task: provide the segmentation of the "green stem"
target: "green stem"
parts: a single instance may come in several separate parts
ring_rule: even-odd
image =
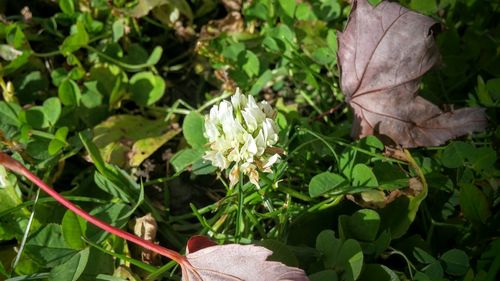
[[[204,104],[195,111],[200,112],[201,112],[205,109],[213,105],[214,104],[218,104],[220,101],[225,99],[233,94],[234,93],[228,92],[226,92],[221,95],[212,99],[206,103]]]
[[[143,68],[152,67],[153,65],[146,63],[138,64],[134,65],[122,62],[92,47],[87,45],[88,46],[84,46],[86,49],[97,54],[99,56],[127,70],[136,71],[143,69]]]
[[[54,51],[43,53],[39,53],[33,52],[32,55],[36,57],[42,57],[42,58],[55,56],[60,55],[61,55],[61,51],[60,50],[56,50]]]
[[[243,214],[244,201],[243,186],[243,173],[240,173],[240,180],[238,186],[238,202],[237,215],[236,224],[235,239],[237,243],[238,243],[241,237],[242,230],[244,229]]]
[[[107,254],[123,260],[129,262],[134,265],[146,271],[150,272],[154,272],[158,270],[156,267],[151,265],[134,259],[125,255],[110,251],[92,242],[83,236],[82,238],[86,243],[95,248]]]

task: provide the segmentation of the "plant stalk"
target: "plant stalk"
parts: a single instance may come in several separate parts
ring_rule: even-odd
[[[94,217],[78,207],[66,199],[23,166],[21,163],[2,152],[0,152],[0,165],[2,165],[9,170],[27,178],[65,207],[80,216],[87,221],[102,229],[128,241],[138,245],[146,249],[150,250],[175,261],[182,266],[189,265],[189,263],[186,258],[177,252],[163,247],[141,238],[109,224]]]

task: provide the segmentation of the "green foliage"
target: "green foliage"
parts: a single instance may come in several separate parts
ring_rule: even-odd
[[[433,29],[443,62],[422,79],[421,95],[448,110],[454,110],[445,105],[484,107],[490,119],[488,131],[454,140],[441,147],[425,147],[404,151],[384,144],[391,143],[383,136],[353,140],[350,136],[352,118],[339,87],[337,32],[344,28],[351,7],[347,1],[307,1],[282,0],[226,1],[101,0],[83,1],[63,0],[53,1],[10,1],[0,4],[0,13],[6,17],[0,24],[0,148],[23,162],[29,169],[83,209],[123,230],[134,231],[136,218],[151,213],[158,226],[153,241],[182,252],[187,239],[194,234],[208,235],[219,243],[260,243],[274,252],[271,259],[304,269],[311,280],[494,280],[499,273],[499,152],[498,109],[500,105],[499,6],[495,1],[464,0],[400,1],[403,5],[435,18],[443,29]],[[141,250],[87,223],[43,194],[36,199],[36,189],[26,180],[0,168],[0,279],[31,278],[55,280],[128,280],[179,279],[179,271],[165,260],[143,260]],[[227,171],[219,171],[202,157],[210,145],[204,134],[204,118],[211,106],[229,98],[236,88],[276,107],[281,161],[272,167],[272,173],[260,173],[259,188],[245,181],[230,189]],[[18,250],[22,253],[20,260],[12,267]],[[375,6],[380,0],[369,0]]]

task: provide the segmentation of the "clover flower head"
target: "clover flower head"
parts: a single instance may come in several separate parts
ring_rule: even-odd
[[[259,172],[271,172],[272,165],[278,161],[280,157],[273,145],[277,143],[279,130],[275,122],[276,112],[266,101],[256,102],[254,97],[243,95],[238,88],[229,101],[225,100],[211,108],[209,114],[205,116],[205,135],[208,139],[210,148],[203,157],[214,165],[222,170],[230,168],[229,177],[231,187],[238,183],[240,172],[247,175],[252,183],[258,186]]]

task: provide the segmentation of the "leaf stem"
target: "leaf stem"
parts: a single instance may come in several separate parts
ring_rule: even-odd
[[[99,56],[121,67],[130,71],[138,71],[144,68],[150,67],[154,66],[148,63],[145,63],[133,65],[131,64],[125,63],[106,54],[90,46],[87,45],[83,47],[90,51],[95,53]]]
[[[128,241],[133,243],[171,259],[183,266],[189,264],[186,258],[177,252],[163,247],[141,238],[116,227],[110,225],[105,222],[100,220],[84,211],[66,199],[27,169],[19,162],[15,160],[8,155],[0,151],[0,164],[11,171],[23,176],[35,184],[65,207],[80,216],[87,221],[102,229]]]

